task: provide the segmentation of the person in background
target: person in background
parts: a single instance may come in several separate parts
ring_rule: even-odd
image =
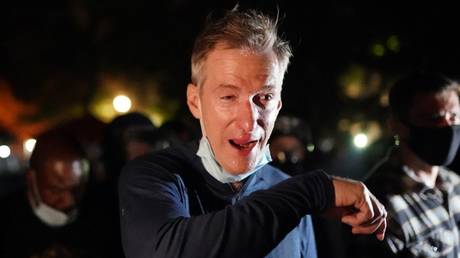
[[[388,122],[391,130],[396,138],[396,146],[392,148],[386,157],[376,165],[367,180],[369,187],[386,206],[389,212],[388,229],[386,240],[388,250],[401,257],[457,257],[460,253],[459,229],[460,215],[460,178],[453,172],[446,168],[456,155],[460,142],[460,108],[458,92],[459,88],[458,83],[439,74],[419,72],[406,76],[395,83],[389,92],[390,114]],[[371,250],[376,256],[380,253],[375,250]]]
[[[116,117],[106,126],[102,143],[103,153],[103,161],[107,178],[115,184],[118,179],[119,173],[126,162],[151,151],[156,140],[155,132],[157,128],[145,114],[138,112],[133,112],[121,115]]]
[[[52,253],[58,257],[90,257],[104,251],[91,243],[93,232],[89,229],[85,215],[81,208],[82,199],[85,193],[89,172],[89,163],[79,144],[73,138],[51,132],[38,137],[37,142],[30,159],[30,167],[26,174],[26,188],[7,197],[1,201],[2,207],[0,214],[0,257],[51,257]]]
[[[92,212],[92,219],[100,228],[104,235],[105,245],[111,247],[106,249],[110,252],[110,257],[124,257],[121,242],[118,201],[117,183],[120,172],[127,162],[154,150],[154,145],[156,141],[156,128],[147,115],[139,112],[132,112],[120,115],[111,120],[104,129],[102,144],[102,162],[104,169],[104,178],[97,180],[93,180],[88,193],[88,200],[85,204],[86,208]]]
[[[186,120],[175,119],[166,122],[159,127],[157,131],[157,135],[155,145],[155,150],[161,150],[166,148],[183,144],[193,140],[198,137],[199,132],[196,127],[186,122]]]
[[[313,154],[306,148],[314,146],[313,143],[310,129],[306,123],[298,117],[285,115],[283,116],[279,116],[275,124],[270,140],[270,151],[273,160],[271,164],[280,169],[291,176],[309,171],[309,164],[307,164],[307,159],[310,160],[308,156]]]

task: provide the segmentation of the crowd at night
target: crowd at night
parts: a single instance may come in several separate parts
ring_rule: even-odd
[[[440,3],[404,3],[396,1],[361,2],[325,1],[308,2],[248,0],[242,1],[193,1],[183,0],[161,1],[102,1],[70,0],[30,3],[26,0],[1,3],[0,13],[0,201],[15,211],[0,212],[0,223],[13,232],[9,237],[0,236],[0,257],[124,257],[121,244],[118,182],[122,169],[128,162],[141,156],[201,139],[202,130],[188,98],[187,85],[193,83],[190,62],[195,40],[206,22],[223,16],[226,11],[238,5],[241,10],[256,9],[278,19],[278,29],[281,37],[289,42],[293,54],[282,84],[282,106],[270,140],[271,164],[294,176],[321,169],[331,175],[366,181],[371,171],[392,147],[401,143],[390,122],[390,88],[402,78],[411,74],[441,74],[454,81],[460,79],[457,61],[460,57],[456,25],[458,21],[455,7]],[[31,221],[32,214],[24,216],[26,195],[34,194],[42,184],[50,184],[37,171],[60,159],[68,161],[77,177],[67,182],[82,188],[69,203],[79,203],[77,222],[56,235],[55,227],[49,231]],[[366,237],[350,234],[350,227],[328,218],[313,216],[318,257],[367,257],[368,253],[356,251],[366,244],[369,250],[380,248],[379,243],[368,244]],[[71,205],[63,206],[62,223],[73,222]],[[445,167],[460,172],[460,158],[457,154]],[[51,243],[37,243],[40,237],[52,239]],[[57,188],[67,192],[62,180]],[[240,149],[247,145],[230,142]],[[11,249],[23,250],[12,254]],[[46,196],[37,198],[39,204]]]

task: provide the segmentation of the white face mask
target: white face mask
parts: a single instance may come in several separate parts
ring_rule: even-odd
[[[238,182],[244,179],[252,174],[268,163],[272,161],[268,145],[266,145],[264,149],[263,154],[255,164],[254,168],[251,170],[239,175],[233,175],[225,171],[221,165],[217,161],[208,140],[206,136],[203,136],[200,141],[199,148],[197,154],[200,158],[207,172],[217,180],[222,183],[229,183]]]
[[[57,210],[49,206],[42,201],[38,191],[38,187],[34,179],[34,183],[32,192],[33,198],[35,198],[36,204],[32,200],[31,202],[34,214],[43,222],[49,226],[53,227],[57,227],[67,225],[73,222],[76,218],[78,213],[76,209],[73,209],[70,213],[65,213],[59,210]],[[34,173],[36,172],[31,172]]]

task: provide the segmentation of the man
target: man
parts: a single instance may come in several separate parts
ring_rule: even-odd
[[[457,83],[437,74],[418,73],[406,77],[398,81],[391,89],[389,94],[390,110],[389,124],[392,131],[397,138],[397,146],[389,154],[376,168],[369,179],[369,186],[384,203],[389,211],[389,234],[387,238],[388,245],[392,252],[405,257],[457,257],[460,253],[458,225],[460,218],[460,178],[446,167],[454,158],[460,142],[460,108]]]
[[[48,257],[52,252],[61,257],[73,257],[78,256],[88,250],[84,250],[82,244],[85,234],[81,227],[80,213],[79,204],[83,194],[89,173],[89,165],[79,145],[70,138],[54,133],[43,134],[38,139],[30,160],[30,168],[26,175],[26,191],[16,193],[4,200],[0,217],[1,228],[0,235],[0,257]]]
[[[353,233],[376,233],[379,240],[384,237],[386,211],[363,184],[342,179],[333,179],[320,171],[290,179],[283,173],[267,164],[271,160],[267,143],[281,105],[281,86],[291,53],[288,44],[277,36],[276,23],[266,16],[255,11],[242,12],[234,9],[220,19],[210,22],[196,40],[192,55],[192,81],[187,88],[187,104],[194,117],[199,119],[203,136],[200,142],[165,150],[136,160],[128,164],[121,176],[119,184],[122,238],[125,253],[128,258],[168,257],[317,257],[309,213],[319,213],[331,207],[355,207],[340,212],[342,221],[353,226]]]

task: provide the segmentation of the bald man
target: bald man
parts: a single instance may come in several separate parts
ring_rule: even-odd
[[[10,196],[0,204],[3,205],[0,215],[1,230],[0,235],[0,257],[29,257],[33,256],[46,257],[53,254],[57,257],[77,257],[84,256],[88,247],[82,242],[85,234],[84,226],[76,219],[79,215],[79,204],[83,195],[89,172],[89,164],[78,144],[72,139],[55,132],[45,134],[39,137],[30,161],[30,167],[26,174],[26,189]]]

